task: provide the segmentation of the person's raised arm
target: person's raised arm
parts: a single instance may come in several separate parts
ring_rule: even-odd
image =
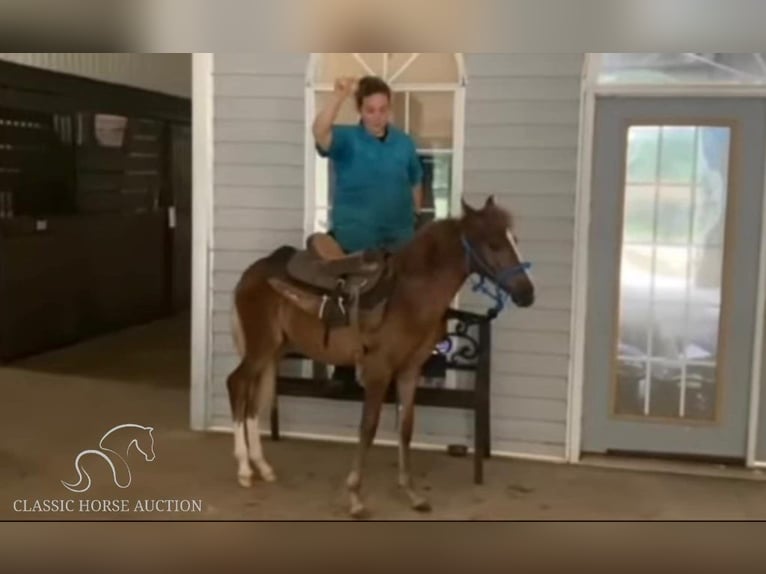
[[[343,78],[336,80],[333,92],[328,102],[316,117],[312,127],[312,132],[318,147],[324,152],[328,152],[332,144],[333,130],[333,125],[343,104],[347,97],[355,91],[358,82],[352,78]]]

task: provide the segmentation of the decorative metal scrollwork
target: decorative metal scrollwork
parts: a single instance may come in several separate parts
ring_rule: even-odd
[[[437,345],[436,350],[445,360],[447,368],[475,368],[484,350],[483,346],[489,343],[486,341],[482,341],[480,333],[480,324],[489,320],[486,316],[451,309],[446,318],[455,321],[454,327],[449,330],[443,340]]]

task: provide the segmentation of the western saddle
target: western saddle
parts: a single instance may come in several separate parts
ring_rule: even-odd
[[[286,279],[272,278],[269,282],[279,292],[307,312],[319,317],[325,325],[325,343],[327,345],[330,329],[351,326],[357,329],[363,328],[382,317],[382,310],[393,288],[393,274],[389,259],[390,253],[382,249],[375,249],[346,254],[334,238],[326,233],[315,233],[308,238],[305,249],[297,251],[289,260],[286,267]]]

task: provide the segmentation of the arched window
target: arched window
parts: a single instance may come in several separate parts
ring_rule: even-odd
[[[762,53],[604,53],[595,55],[590,64],[597,66],[597,82],[601,85],[667,85],[672,84],[691,85],[766,85],[766,54]]]
[[[464,129],[465,73],[462,55],[453,53],[325,53],[312,55],[308,67],[306,91],[306,191],[304,230],[307,235],[317,231],[326,231],[329,226],[333,187],[332,163],[316,154],[311,128],[314,119],[329,98],[336,77],[375,75],[387,81],[393,90],[393,123],[411,135],[415,140],[424,170],[423,193],[423,210],[433,218],[442,218],[457,212],[462,191],[463,140]],[[353,99],[349,98],[339,115],[336,123],[353,124],[359,120]]]

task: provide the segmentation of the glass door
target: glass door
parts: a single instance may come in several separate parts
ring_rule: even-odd
[[[686,454],[741,458],[745,456],[759,242],[764,165],[764,104],[758,100],[609,98],[597,101],[590,242],[589,292],[583,432],[583,450]]]

